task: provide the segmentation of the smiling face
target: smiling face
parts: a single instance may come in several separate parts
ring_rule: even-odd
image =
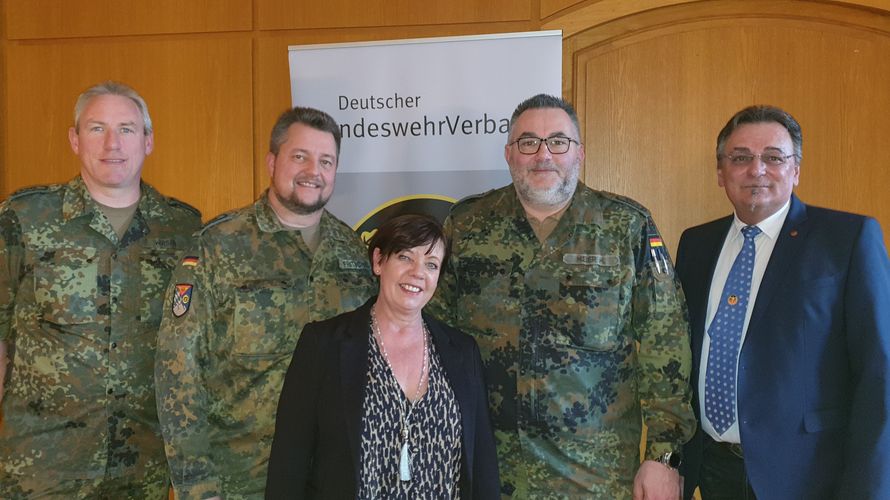
[[[740,220],[749,225],[757,224],[777,212],[790,199],[794,186],[798,185],[800,166],[796,157],[790,157],[784,165],[770,166],[766,164],[758,157],[747,165],[733,165],[726,155],[743,154],[759,155],[763,153],[784,156],[794,153],[792,140],[788,132],[781,124],[774,122],[761,122],[741,125],[733,131],[726,141],[722,152],[723,158],[719,160],[717,173],[718,185],[724,189]]]
[[[378,301],[382,301],[389,309],[408,315],[418,314],[435,293],[445,251],[442,241],[437,241],[434,246],[423,245],[399,251],[387,257],[383,257],[379,249],[375,248],[373,253],[374,271],[379,277],[380,288]]]
[[[81,175],[91,194],[100,191],[138,189],[144,160],[153,150],[153,134],[145,134],[143,117],[135,103],[127,97],[109,94],[95,97],[90,100],[81,113],[77,130],[73,127],[69,129],[69,140],[71,148],[81,161]]]
[[[521,113],[512,126],[508,144],[505,148],[505,155],[516,191],[523,204],[535,207],[553,207],[560,208],[568,202],[575,190],[584,156],[584,150],[576,129],[570,117],[564,110],[557,108],[532,108]],[[525,137],[534,137],[545,139],[558,136],[568,138],[573,140],[567,152],[560,154],[551,154],[546,144],[541,144],[536,154],[523,154],[519,150],[516,140]]]
[[[313,128],[302,123],[295,123],[288,128],[286,141],[280,146],[278,154],[268,153],[266,160],[271,179],[270,194],[270,202],[277,208],[282,208],[295,215],[306,215],[319,212],[326,204],[333,193],[337,163],[337,152],[335,139],[331,133]]]

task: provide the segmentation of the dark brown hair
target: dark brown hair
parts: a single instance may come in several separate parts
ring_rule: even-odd
[[[512,114],[509,127],[511,134],[514,126],[520,115],[526,111],[533,109],[549,109],[551,108],[563,110],[568,115],[574,126],[578,135],[578,140],[581,140],[580,135],[580,127],[578,118],[575,110],[570,103],[559,97],[546,94],[538,94],[525,100],[518,105]]]
[[[306,107],[294,107],[283,112],[278,118],[272,129],[269,150],[274,155],[278,155],[280,148],[287,140],[287,134],[290,126],[299,123],[320,131],[330,133],[333,137],[335,141],[337,155],[339,160],[340,147],[341,141],[341,134],[339,126],[335,120],[328,114],[323,111],[317,109]]]
[[[437,242],[442,242],[445,250],[440,269],[444,267],[450,255],[449,243],[441,224],[430,216],[418,214],[405,214],[391,218],[380,226],[368,242],[368,257],[373,269],[375,263],[373,257],[375,249],[379,249],[381,257],[385,260],[397,253],[411,248],[428,245],[427,255],[431,252]]]

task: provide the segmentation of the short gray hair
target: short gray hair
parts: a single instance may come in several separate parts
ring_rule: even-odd
[[[134,89],[127,85],[119,82],[111,81],[106,81],[92,86],[79,95],[74,108],[74,126],[76,131],[79,131],[80,117],[83,111],[93,98],[105,95],[114,95],[124,97],[132,100],[143,117],[144,135],[150,135],[153,131],[152,121],[145,100]]]

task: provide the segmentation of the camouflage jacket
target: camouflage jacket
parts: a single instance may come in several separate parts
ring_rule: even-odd
[[[579,183],[573,200],[544,244],[538,242],[512,185],[457,203],[446,221],[446,231],[452,239],[452,255],[430,310],[476,338],[483,357],[498,451],[503,493],[520,498],[588,497],[618,499],[631,497],[633,479],[640,462],[641,421],[648,426],[646,458],[655,458],[679,448],[692,434],[695,422],[689,403],[690,352],[684,299],[670,261],[648,211],[630,199],[594,191]]]
[[[177,268],[169,288],[159,342],[156,375],[160,418],[177,498],[184,499],[222,495],[226,498],[262,498],[265,487],[267,466],[280,390],[300,332],[306,323],[325,319],[358,307],[376,291],[363,243],[349,227],[325,211],[320,222],[321,241],[313,257],[298,231],[289,230],[280,224],[264,194],[255,204],[222,216],[208,224],[197,237],[196,246]]]
[[[201,223],[198,210],[162,195],[143,182],[141,199],[129,228],[120,240],[79,176],[67,184],[32,188],[17,192],[0,206],[0,337],[14,348],[12,368],[2,403],[4,419],[0,435],[0,474],[36,475],[49,481],[117,476],[139,476],[166,465],[158,422],[153,377],[154,357],[164,291],[181,252]]]

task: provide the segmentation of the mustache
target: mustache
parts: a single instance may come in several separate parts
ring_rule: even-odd
[[[326,182],[322,177],[317,175],[307,176],[297,176],[292,180],[292,184],[305,183],[311,183],[316,184],[322,187],[326,186]]]
[[[535,163],[528,168],[533,169],[539,169],[558,170],[558,167],[551,161],[540,161]]]

